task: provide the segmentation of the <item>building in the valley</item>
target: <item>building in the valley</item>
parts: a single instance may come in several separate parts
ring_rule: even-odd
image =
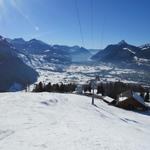
[[[137,93],[132,91],[127,91],[125,92],[120,94],[118,97],[116,104],[117,107],[118,105],[118,107],[130,110],[138,110],[143,111],[148,109],[148,107],[145,103],[143,98]]]

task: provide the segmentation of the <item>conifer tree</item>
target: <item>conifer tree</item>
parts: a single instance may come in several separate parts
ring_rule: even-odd
[[[91,93],[92,88],[90,83],[88,86],[88,91]]]
[[[146,101],[144,102],[150,102],[150,100],[149,91],[148,91],[145,96],[144,100]]]
[[[42,82],[39,82],[38,88],[38,92],[43,92],[44,91],[44,87]]]
[[[45,86],[45,90],[48,92],[52,92],[52,87],[50,82]]]
[[[85,94],[88,90],[87,85],[85,85],[84,88],[84,92]]]
[[[65,91],[65,86],[62,82],[59,88],[59,92],[64,93]]]

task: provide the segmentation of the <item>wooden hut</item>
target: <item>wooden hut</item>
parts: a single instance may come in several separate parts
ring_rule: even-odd
[[[121,93],[118,97],[116,104],[117,107],[118,105],[118,107],[130,110],[136,110],[143,111],[148,109],[148,105],[147,107],[145,103],[144,104],[144,99],[139,95],[135,92],[130,91],[126,91],[128,92]]]

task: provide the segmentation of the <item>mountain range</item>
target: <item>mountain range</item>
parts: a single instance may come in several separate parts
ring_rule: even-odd
[[[18,51],[18,52],[23,53],[27,55],[29,54],[36,55],[45,55],[44,59],[51,63],[60,63],[66,64],[74,62],[85,62],[89,60],[90,58],[95,61],[114,62],[129,62],[127,63],[135,62],[138,58],[141,59],[150,59],[150,44],[146,44],[138,47],[133,45],[129,44],[123,40],[118,43],[119,44],[114,44],[108,45],[105,49],[101,50],[91,50],[82,47],[76,46],[56,45],[50,45],[42,41],[36,39],[32,39],[28,41],[23,40],[25,39],[19,38],[15,38],[17,39],[9,39],[8,42],[15,47]]]
[[[147,44],[143,46],[138,47],[133,45],[128,44],[128,43],[123,40],[124,41],[119,42],[118,44],[114,44],[108,45],[105,49],[100,51],[94,55],[93,55],[91,59],[96,61],[113,62],[125,62],[132,63],[136,61],[138,59],[150,59],[150,45]]]
[[[114,44],[108,45],[105,49],[101,50],[90,50],[83,47],[76,46],[56,45],[51,45],[44,42],[36,39],[32,39],[28,41],[26,41],[22,38],[11,39],[0,36],[0,91],[5,91],[13,88],[13,86],[17,87],[19,84],[23,88],[28,84],[34,83],[37,79],[39,74],[37,73],[36,69],[39,67],[43,69],[43,67],[48,66],[54,65],[59,69],[57,70],[62,70],[62,65],[69,65],[73,63],[85,63],[90,61],[90,63],[94,62],[101,63],[99,62],[120,63],[124,62],[127,63],[136,63],[139,61],[144,62],[140,60],[148,60],[148,63],[150,63],[150,44],[146,44],[138,47],[130,44],[124,41],[119,42],[118,44]]]
[[[90,52],[86,49],[82,47],[76,46],[71,46],[73,47],[68,46],[56,45],[50,45],[42,41],[36,39],[32,39],[28,41],[26,41],[22,38],[11,39],[0,36],[0,87],[0,91],[7,91],[14,88],[17,90],[18,89],[22,89],[28,85],[33,83],[37,81],[38,75],[38,74],[35,67],[39,67],[42,63],[42,67],[47,64],[55,64],[56,66],[60,64],[63,65],[67,65],[73,63],[71,62],[85,61],[92,56]],[[60,69],[62,68],[58,67],[60,71]]]
[[[92,56],[92,54],[86,49],[82,47],[76,46],[72,46],[54,45],[50,45],[42,41],[36,39],[28,40],[30,41],[25,41],[25,40],[21,38],[17,38],[15,39],[9,39],[8,42],[14,46],[19,52],[27,54],[41,55],[45,55],[45,59],[49,61],[49,62],[60,63],[66,63],[82,61],[87,61],[88,58]]]

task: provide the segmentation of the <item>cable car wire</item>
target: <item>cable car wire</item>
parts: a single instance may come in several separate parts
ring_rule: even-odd
[[[90,0],[91,12],[91,49],[93,47],[94,41],[94,1],[92,0]]]
[[[80,35],[81,39],[81,46],[85,47],[83,46],[85,46],[84,42],[84,38],[82,28],[80,16],[78,4],[78,0],[74,0],[75,2],[75,6],[77,18],[78,22]]]

